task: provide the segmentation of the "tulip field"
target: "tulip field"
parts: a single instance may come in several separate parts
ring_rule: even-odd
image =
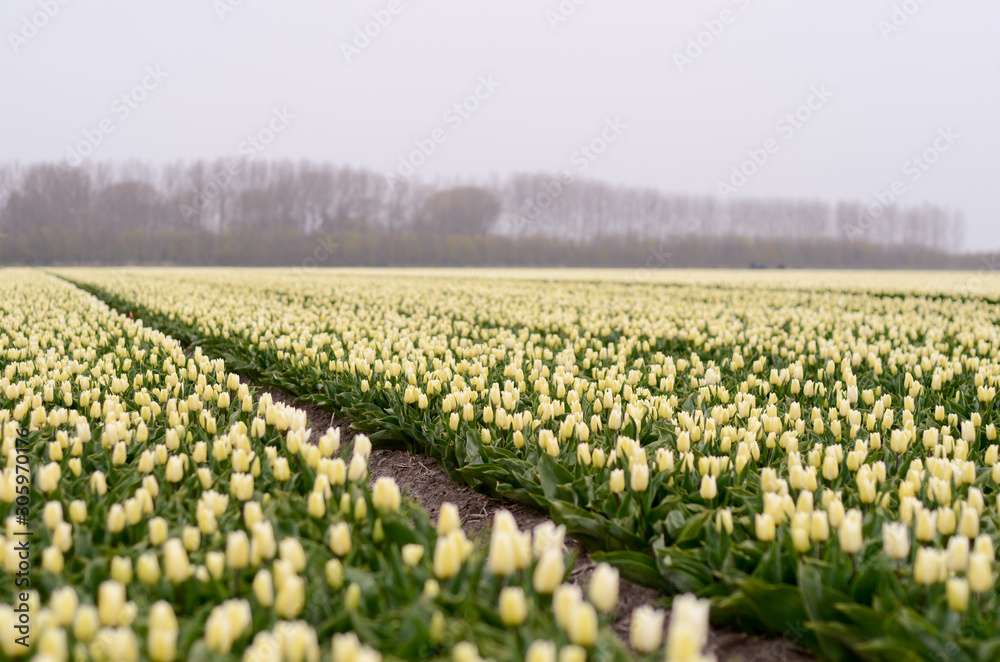
[[[960,274],[688,273],[651,277],[612,272],[338,271],[132,269],[0,270],[0,517],[0,654],[42,660],[210,660],[277,661],[456,660],[621,660],[708,661],[707,622],[800,642],[820,660],[1000,660],[1000,597],[996,553],[1000,540],[1000,412],[1000,292]],[[445,506],[434,521],[389,478],[369,481],[368,454],[384,444],[433,458],[456,481],[539,510],[552,520],[523,532],[509,512],[500,511],[481,540],[462,531],[462,513]],[[337,427],[311,435],[304,413],[256,391],[261,382],[353,419],[357,436],[344,445]],[[621,577],[662,590],[664,603],[636,609],[626,641],[612,633]],[[564,536],[578,541],[599,565],[585,586],[572,584]],[[31,646],[17,643],[27,618]]]
[[[617,600],[618,572],[607,565],[599,566],[586,590],[564,583],[563,528],[549,523],[522,533],[507,511],[498,512],[488,548],[466,538],[457,509],[445,506],[435,524],[386,477],[368,485],[366,463],[372,444],[363,434],[355,437],[348,454],[341,451],[339,429],[328,430],[311,444],[303,412],[259,397],[219,359],[208,359],[198,348],[189,357],[177,340],[112,310],[92,296],[53,277],[26,271],[6,271],[0,287],[0,416],[5,460],[0,488],[5,526],[0,546],[3,579],[0,608],[0,651],[5,659],[114,661],[118,660],[371,661],[386,659],[569,659],[629,660],[634,655],[607,630],[608,613]],[[687,611],[702,614],[701,631],[707,627],[708,604]],[[649,623],[663,624],[663,613],[647,609]],[[646,653],[661,646],[645,637]]]

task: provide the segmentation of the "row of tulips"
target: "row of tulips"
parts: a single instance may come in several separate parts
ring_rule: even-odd
[[[199,349],[187,355],[179,341],[114,311],[95,298],[59,280],[32,271],[5,271],[0,286],[0,421],[3,467],[0,471],[0,651],[5,659],[123,661],[227,660],[291,662],[437,659],[561,661],[653,659],[685,661],[701,658],[706,642],[708,605],[693,598],[676,606],[674,624],[664,637],[664,612],[644,606],[632,617],[631,650],[608,629],[618,601],[618,571],[600,565],[585,589],[568,581],[574,557],[564,554],[564,529],[549,522],[523,532],[506,510],[497,514],[487,546],[465,535],[457,508],[446,503],[435,523],[387,477],[370,484],[367,464],[372,444],[363,434],[344,446],[335,427],[313,438],[303,411],[271,401]]]

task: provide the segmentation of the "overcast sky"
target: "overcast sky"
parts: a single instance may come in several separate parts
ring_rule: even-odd
[[[668,192],[874,201],[876,192],[893,190],[903,205],[930,202],[966,211],[968,248],[1000,249],[995,200],[1000,173],[1000,4],[994,0],[712,0],[271,0],[4,0],[0,5],[0,160],[64,159],[80,146],[95,159],[236,157],[251,135],[270,140],[269,124],[282,128],[260,153],[269,158],[308,158],[393,172],[421,143],[430,156],[411,158],[418,177],[433,179],[577,168],[583,145],[594,144],[585,175],[618,183],[656,187]],[[733,177],[733,169],[751,157],[764,163],[746,178]]]

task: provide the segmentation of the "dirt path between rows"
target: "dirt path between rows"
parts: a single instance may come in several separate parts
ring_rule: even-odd
[[[371,481],[383,476],[393,478],[405,495],[417,502],[435,519],[443,503],[450,502],[458,507],[466,531],[472,538],[488,527],[497,511],[505,509],[513,514],[521,530],[528,530],[550,518],[540,512],[525,506],[479,493],[467,485],[456,482],[431,459],[402,450],[373,449],[369,459],[369,472]],[[786,638],[767,639],[721,627],[712,627],[709,634],[708,652],[713,653],[719,662],[817,662],[804,647]],[[330,427],[340,427],[342,448],[348,448],[356,433],[351,427],[352,419],[341,417],[315,404],[301,401],[291,394],[240,375],[242,380],[258,390],[258,395],[268,393],[274,401],[306,411],[311,443],[317,443],[320,436]],[[619,600],[612,626],[613,631],[627,644],[632,610],[645,604],[661,606],[666,597],[657,590],[622,579],[620,583]],[[595,566],[586,550],[567,536],[566,547],[578,556],[571,573],[572,582],[585,587]],[[194,348],[185,346],[185,353],[192,357]]]
[[[467,533],[473,537],[488,528],[497,510],[506,509],[513,514],[521,530],[527,530],[550,518],[534,509],[502,499],[487,496],[451,479],[446,472],[431,459],[402,450],[373,450],[369,460],[371,481],[383,476],[393,478],[407,496],[417,501],[435,520],[443,502],[455,503],[462,515]],[[723,628],[712,628],[708,646],[719,662],[815,662],[815,658],[799,645],[785,639],[764,639]],[[295,397],[284,392],[258,383],[249,382],[276,401],[304,410],[307,414],[314,442],[331,426],[340,426],[342,444],[347,445],[354,437],[350,419],[339,418],[317,405],[297,401]],[[619,602],[612,628],[627,644],[632,610],[644,604],[663,602],[664,596],[657,590],[622,580],[619,592]],[[567,547],[578,555],[571,573],[572,581],[586,587],[595,566],[587,552],[574,540],[567,538]]]

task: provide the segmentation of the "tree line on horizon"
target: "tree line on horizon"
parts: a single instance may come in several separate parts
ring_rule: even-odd
[[[297,266],[487,266],[699,267],[976,268],[974,257],[959,255],[964,224],[960,213],[929,204],[883,208],[875,201],[830,203],[806,200],[737,198],[727,200],[615,185],[558,174],[520,174],[478,182],[454,181],[429,182],[385,176],[375,171],[306,161],[222,160],[160,164],[138,161],[116,163],[86,162],[75,167],[60,163],[0,164],[0,264],[137,264]]]

